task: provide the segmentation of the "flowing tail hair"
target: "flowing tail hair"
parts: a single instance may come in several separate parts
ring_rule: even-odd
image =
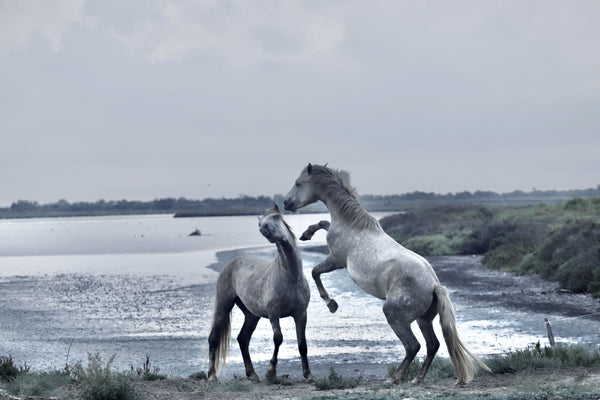
[[[231,310],[225,318],[217,315],[217,311],[215,306],[215,314],[213,318],[213,326],[211,334],[214,333],[218,335],[218,343],[215,350],[215,364],[214,362],[215,372],[218,372],[221,367],[225,368],[227,356],[229,351],[229,347],[231,336]],[[219,321],[222,322],[220,326],[217,325]]]
[[[482,361],[472,353],[460,339],[457,330],[454,309],[445,287],[440,285],[435,288],[435,293],[438,300],[438,310],[443,336],[447,346],[451,362],[453,365],[457,378],[457,384],[461,385],[469,382],[473,379],[475,372],[475,368],[469,356],[485,370],[492,373],[491,369]]]

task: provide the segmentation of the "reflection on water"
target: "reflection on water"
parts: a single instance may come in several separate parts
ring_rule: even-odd
[[[32,234],[35,242],[55,232],[62,238],[53,246],[41,245],[38,253],[32,250],[36,246],[13,239],[0,249],[0,355],[11,354],[17,362],[25,362],[37,369],[63,368],[71,342],[69,361],[86,361],[88,353],[100,352],[105,360],[115,353],[117,367],[122,370],[140,366],[146,355],[166,374],[187,375],[206,367],[207,339],[212,318],[217,272],[208,266],[218,261],[220,265],[242,253],[270,260],[275,258],[275,249],[258,234],[256,217],[229,217],[218,221],[200,218],[187,221],[163,217],[122,217],[92,220],[93,230],[89,231],[90,219],[34,220],[27,222],[0,222],[0,238],[10,236],[10,223],[17,238]],[[494,280],[506,281],[502,274],[482,268],[477,259],[466,257],[438,257],[431,260],[442,281],[449,288],[456,310],[460,335],[475,353],[485,355],[501,353],[539,341],[546,343],[543,317],[558,320],[562,317],[551,310],[535,311],[496,301],[501,296],[510,295],[514,281],[503,287]],[[386,322],[381,309],[383,302],[359,290],[344,270],[323,275],[323,283],[341,307],[332,315],[318,295],[312,279],[307,332],[310,363],[319,365],[363,363],[383,364],[398,363],[404,350]],[[253,336],[250,350],[258,372],[264,371],[272,350],[272,330],[267,320],[261,320]],[[592,320],[579,320],[558,326],[560,339],[597,344],[600,322]],[[284,339],[280,352],[281,365],[293,365],[291,373],[300,375],[299,361],[293,319],[281,320]],[[242,359],[235,339],[243,321],[243,313],[233,309],[231,353],[226,375],[243,375]],[[310,278],[310,270],[326,256],[317,252],[302,250],[305,273]],[[287,216],[298,234],[307,225],[326,216]],[[467,291],[452,280],[457,275],[478,284]],[[136,245],[137,240],[147,240],[152,243],[150,252]],[[186,237],[197,227],[207,234],[199,238]],[[81,238],[67,252],[70,235]],[[103,246],[89,245],[86,240],[105,240]],[[113,232],[124,227],[135,227],[117,235]],[[132,243],[133,252],[126,253],[127,243]],[[237,246],[245,249],[234,251],[226,250]],[[211,246],[198,241],[213,240]],[[143,239],[137,236],[142,229],[145,233]],[[441,333],[436,322],[436,331],[441,340]],[[439,354],[447,356],[443,345]]]

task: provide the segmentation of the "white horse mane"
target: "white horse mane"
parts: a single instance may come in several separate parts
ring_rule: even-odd
[[[311,169],[309,173],[316,187],[320,189],[324,195],[341,213],[341,217],[354,228],[374,230],[380,228],[379,222],[373,217],[367,213],[358,200],[358,194],[356,190],[350,183],[350,176],[349,172],[342,170],[336,170],[325,166],[315,165],[311,165]]]

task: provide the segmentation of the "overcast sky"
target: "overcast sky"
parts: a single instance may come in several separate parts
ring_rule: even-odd
[[[163,197],[201,198],[285,194],[308,161],[350,171],[360,194],[393,194],[420,190],[440,193],[482,190],[498,191],[596,188],[600,177],[600,1],[445,1],[272,1],[0,0],[0,207],[20,199],[40,201],[150,200]]]

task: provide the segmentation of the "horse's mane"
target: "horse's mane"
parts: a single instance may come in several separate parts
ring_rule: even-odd
[[[357,191],[350,183],[350,175],[347,171],[331,169],[325,166],[317,165],[311,165],[310,176],[315,185],[334,207],[339,210],[342,218],[354,228],[372,230],[380,229],[379,222],[366,211],[359,202]]]

